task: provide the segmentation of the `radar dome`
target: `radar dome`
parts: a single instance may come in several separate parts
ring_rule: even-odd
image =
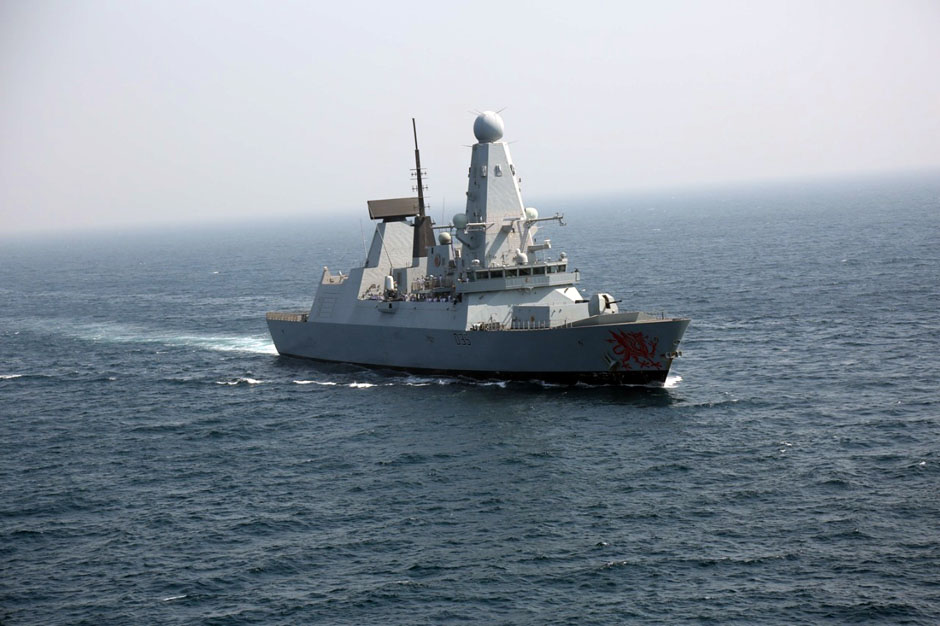
[[[473,128],[476,139],[482,143],[489,143],[497,141],[502,138],[504,131],[504,126],[502,118],[496,112],[490,111],[483,111],[475,120]]]
[[[452,222],[455,228],[459,229],[463,229],[468,225],[468,219],[465,213],[461,213],[453,216]]]
[[[441,232],[438,237],[439,243],[442,245],[449,245],[451,242],[451,237],[450,233],[446,232]]]
[[[531,221],[537,220],[539,215],[537,210],[533,207],[527,207],[524,212],[526,220]]]

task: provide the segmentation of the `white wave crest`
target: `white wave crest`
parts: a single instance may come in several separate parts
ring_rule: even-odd
[[[666,381],[662,384],[664,388],[676,388],[681,380],[682,382],[682,377],[678,375],[669,374],[671,375],[667,375]]]
[[[402,381],[402,384],[407,386],[420,387],[435,385],[443,386],[455,384],[455,383],[460,382],[456,379],[440,378],[418,376],[409,376]]]
[[[324,386],[336,386],[337,384],[336,382],[328,381],[306,380],[293,380],[292,383],[300,385],[308,385],[312,384]]]
[[[23,376],[24,375],[18,374],[0,374],[0,380],[7,380],[19,378]]]
[[[264,383],[265,381],[260,380],[247,377],[241,377],[231,381],[216,381],[216,384],[221,385],[225,385],[232,386],[242,384],[255,385]]]

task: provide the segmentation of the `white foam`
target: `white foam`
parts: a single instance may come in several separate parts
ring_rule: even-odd
[[[664,388],[676,388],[681,380],[682,382],[682,377],[678,375],[667,375],[666,380],[663,385]]]
[[[18,374],[3,374],[5,375],[0,375],[0,380],[7,380],[19,378],[23,376],[24,375]]]
[[[188,594],[182,594],[184,595],[173,596],[162,598],[162,601],[165,602],[181,599],[186,598]]]
[[[61,329],[68,335],[87,340],[120,343],[144,343],[159,344],[172,347],[188,346],[217,351],[230,352],[243,352],[276,355],[277,351],[268,335],[212,335],[182,334],[165,331],[158,331],[139,326],[107,322],[96,324],[82,324]]]
[[[442,386],[454,384],[457,382],[455,379],[435,378],[416,376],[408,376],[402,383],[407,386],[420,387],[434,385],[438,385]]]
[[[154,341],[172,346],[179,345],[198,347],[214,351],[233,352],[243,352],[276,355],[277,351],[270,339],[265,337],[239,336],[183,336],[158,338]]]
[[[247,377],[240,377],[233,381],[216,381],[216,384],[221,385],[226,385],[231,386],[238,385],[244,383],[250,385],[254,385],[263,383],[264,381]]]
[[[312,384],[324,386],[334,386],[338,384],[336,382],[328,381],[304,380],[293,380],[292,383],[300,385],[307,385]]]
[[[347,386],[351,388],[371,388],[376,386],[375,384],[371,383],[364,383],[354,382],[347,385]]]

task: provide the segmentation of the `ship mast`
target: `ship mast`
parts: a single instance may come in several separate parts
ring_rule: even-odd
[[[420,153],[418,147],[415,118],[412,119],[415,148],[416,178],[418,198],[418,208],[419,212],[414,221],[413,258],[427,257],[427,247],[433,244],[433,233],[431,219],[425,212],[424,190],[420,160]]]
[[[420,161],[420,153],[418,147],[415,118],[412,118],[413,130],[415,146],[415,153],[417,188],[419,207],[419,216],[425,216],[424,189],[422,181],[422,171]]]

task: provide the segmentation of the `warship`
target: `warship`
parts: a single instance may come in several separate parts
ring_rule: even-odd
[[[477,116],[472,127],[477,143],[472,144],[465,212],[454,215],[450,224],[435,225],[426,210],[422,170],[414,120],[416,197],[367,201],[369,217],[377,223],[364,265],[343,273],[324,268],[310,311],[267,312],[266,320],[279,355],[417,373],[492,379],[517,379],[553,382],[627,385],[664,383],[690,319],[620,309],[621,300],[606,292],[584,296],[577,287],[581,277],[564,252],[554,253],[550,239],[541,236],[542,228],[552,223],[565,225],[562,213],[544,217],[523,203],[519,175],[504,136],[504,123],[498,112],[486,111]]]

